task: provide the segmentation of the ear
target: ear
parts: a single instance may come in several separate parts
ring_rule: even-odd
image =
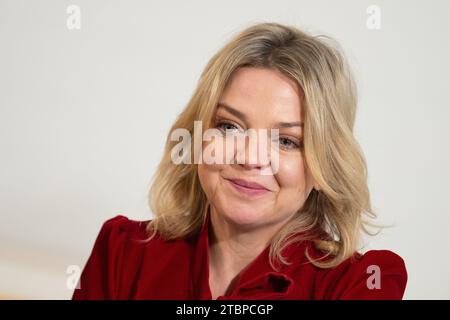
[[[317,191],[321,190],[320,186],[316,183],[314,183],[313,188]]]

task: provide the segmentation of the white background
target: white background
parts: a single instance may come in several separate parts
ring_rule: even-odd
[[[404,258],[409,273],[405,299],[450,299],[448,232],[450,225],[450,160],[449,59],[450,1],[282,1],[112,1],[62,0],[46,1],[0,0],[0,298],[70,298],[72,291],[66,288],[67,265],[84,265],[100,227],[104,221],[118,214],[137,220],[151,219],[146,197],[150,179],[161,156],[165,138],[173,121],[189,100],[201,72],[210,57],[234,34],[252,23],[269,21],[292,24],[308,32],[326,34],[338,40],[344,48],[358,81],[360,101],[355,132],[367,157],[373,205],[379,216],[379,222],[396,225],[371,240],[368,248],[393,250]],[[70,30],[66,27],[67,7],[73,3],[81,8],[81,30]],[[366,24],[369,15],[366,10],[373,3],[381,8],[381,30],[369,30]]]

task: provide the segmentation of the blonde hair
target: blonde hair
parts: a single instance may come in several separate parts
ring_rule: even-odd
[[[361,231],[371,234],[365,226],[372,225],[365,217],[375,218],[376,214],[372,211],[367,181],[366,161],[358,143],[353,135],[357,98],[356,86],[351,72],[338,44],[330,37],[322,35],[312,36],[294,27],[277,23],[259,23],[251,26],[236,35],[211,58],[201,75],[194,93],[186,107],[177,118],[171,129],[185,128],[194,136],[194,119],[211,125],[218,101],[233,73],[240,67],[246,66],[272,69],[281,72],[297,82],[304,92],[302,104],[305,108],[304,131],[304,153],[306,164],[321,190],[313,189],[302,207],[281,229],[272,239],[270,246],[270,264],[275,268],[275,262],[290,264],[282,255],[282,249],[297,241],[311,240],[315,248],[326,254],[320,259],[315,259],[305,250],[309,261],[319,268],[332,268],[353,255],[357,249]],[[156,217],[146,226],[152,237],[157,233],[167,240],[194,235],[200,231],[210,205],[200,184],[196,164],[174,164],[171,159],[171,150],[178,142],[171,140],[168,134],[162,159],[155,173],[149,193],[149,207]],[[307,232],[319,229],[321,233]]]

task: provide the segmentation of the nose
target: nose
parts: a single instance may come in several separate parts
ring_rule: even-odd
[[[271,161],[271,156],[270,152],[271,148],[271,143],[267,134],[265,130],[248,130],[248,133],[245,137],[245,142],[244,146],[238,143],[236,155],[236,162],[242,167],[248,170],[254,170],[252,169],[262,170],[269,167],[270,169]]]

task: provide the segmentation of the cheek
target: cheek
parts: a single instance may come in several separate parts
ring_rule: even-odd
[[[277,175],[278,182],[280,186],[280,192],[286,191],[293,192],[304,191],[306,186],[306,172],[303,159],[301,155],[295,156],[288,155],[283,157],[280,161],[279,171]]]
[[[201,186],[203,190],[209,199],[213,196],[217,187],[219,180],[220,173],[222,169],[222,165],[216,165],[198,164],[198,174]]]

